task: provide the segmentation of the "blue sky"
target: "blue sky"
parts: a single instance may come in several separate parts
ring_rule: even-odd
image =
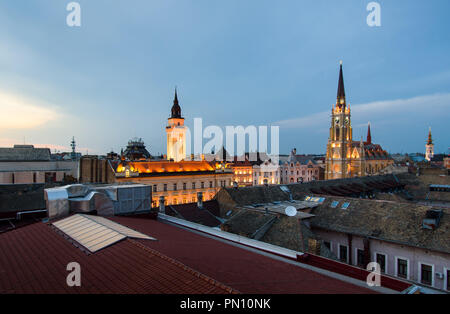
[[[0,147],[25,142],[65,150],[74,135],[82,153],[104,153],[112,149],[119,151],[131,137],[142,137],[153,155],[165,151],[165,127],[173,99],[173,88],[178,85],[180,103],[188,126],[192,126],[193,117],[202,117],[204,125],[280,125],[280,151],[286,153],[295,146],[299,153],[325,153],[331,106],[336,97],[339,60],[343,60],[347,99],[351,105],[355,139],[365,135],[367,122],[371,122],[373,140],[391,152],[423,152],[429,126],[432,127],[437,152],[447,152],[450,142],[448,123],[450,116],[450,22],[448,18],[449,0],[419,1],[405,0],[381,1],[382,27],[372,29],[366,23],[368,1],[358,0],[327,1],[207,0],[136,0],[130,1],[80,0],[82,25],[78,29],[66,26],[68,0],[39,0],[17,1],[7,0],[0,3]]]

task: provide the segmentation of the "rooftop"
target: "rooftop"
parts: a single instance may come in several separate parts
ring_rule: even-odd
[[[0,148],[0,161],[51,161],[51,154],[50,149],[46,148],[35,148],[31,145],[16,145],[12,148]]]
[[[126,239],[102,250],[94,254],[88,254],[77,248],[54,230],[50,225],[40,222],[25,227],[0,234],[0,270],[4,275],[0,276],[0,293],[119,293],[123,294],[142,293],[154,294],[163,293],[187,294],[232,293],[238,292],[145,245],[145,241],[138,242],[130,239]],[[69,287],[66,283],[67,272],[66,268],[69,263],[74,261],[80,264],[82,275],[81,287]]]
[[[295,262],[289,262],[270,254],[237,245],[231,242],[154,220],[132,217],[114,217],[110,220],[149,236],[155,237],[158,241],[127,238],[92,254],[78,248],[59,233],[49,224],[40,222],[0,234],[0,272],[7,274],[0,277],[0,292],[5,293],[184,293],[188,294],[231,293],[239,292],[246,293],[373,293],[374,291],[351,282],[329,276]],[[66,285],[67,263],[77,261],[82,269],[82,286],[71,288]]]

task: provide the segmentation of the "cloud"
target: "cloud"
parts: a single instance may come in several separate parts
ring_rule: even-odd
[[[368,121],[379,121],[384,124],[397,124],[400,119],[409,120],[411,124],[419,119],[431,122],[431,117],[442,117],[450,114],[450,93],[437,94],[421,96],[405,99],[379,101],[351,106],[353,123],[354,126],[365,126]],[[330,111],[322,112],[302,117],[284,120],[273,123],[273,125],[277,125],[282,128],[295,129],[313,128],[320,129],[329,128],[331,109],[330,107]]]
[[[62,116],[56,107],[41,101],[33,99],[28,99],[24,97],[0,91],[0,129],[31,129],[48,123],[48,122],[56,120]]]

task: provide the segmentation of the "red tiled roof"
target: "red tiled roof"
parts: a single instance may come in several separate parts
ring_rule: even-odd
[[[171,257],[243,293],[254,294],[277,294],[324,293],[373,293],[373,291],[294,265],[209,237],[156,221],[129,217],[113,217],[112,220],[139,231],[156,237],[159,241],[150,241],[136,240],[145,245]]]
[[[156,294],[160,293],[171,294],[197,294],[230,293],[235,291],[216,281],[156,251],[145,245],[145,240],[139,243],[134,240],[127,239],[102,250],[94,254],[88,255],[74,246],[55,231],[48,225],[40,222],[25,227],[0,234],[0,293],[119,293],[123,294],[142,293]],[[69,273],[66,269],[69,262],[78,262],[81,267],[81,287],[69,287],[66,283],[66,278]]]

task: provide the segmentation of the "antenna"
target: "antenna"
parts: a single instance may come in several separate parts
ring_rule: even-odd
[[[285,214],[290,217],[293,217],[297,215],[297,210],[296,208],[292,206],[288,206],[285,210]]]

